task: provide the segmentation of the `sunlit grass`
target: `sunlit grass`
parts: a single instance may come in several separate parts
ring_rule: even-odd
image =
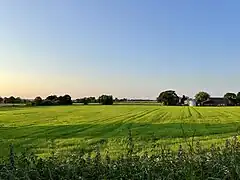
[[[31,107],[27,108],[19,107],[0,108],[0,139],[1,147],[0,156],[7,154],[8,150],[9,144],[13,143],[17,152],[27,148],[35,149],[39,153],[47,153],[50,145],[54,140],[54,145],[57,150],[63,151],[67,149],[84,148],[100,144],[102,151],[108,150],[113,153],[121,152],[125,147],[125,138],[130,128],[132,131],[133,137],[140,153],[144,151],[154,151],[163,145],[170,145],[174,148],[178,147],[179,143],[184,143],[186,139],[195,136],[195,139],[201,140],[203,144],[221,143],[226,139],[238,133],[240,122],[240,107],[166,107],[155,105],[127,105],[105,106],[96,105],[82,106],[73,106],[39,107]]]

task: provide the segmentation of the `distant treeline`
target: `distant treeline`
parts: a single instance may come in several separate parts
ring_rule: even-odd
[[[114,101],[113,98],[113,96],[111,95],[101,95],[101,96],[97,98],[95,97],[86,97],[74,100],[73,102],[76,103],[84,103],[82,104],[86,105],[90,103],[99,103],[105,105],[112,105]]]
[[[62,105],[71,105],[74,103],[82,103],[85,105],[89,104],[90,103],[99,103],[103,105],[112,105],[114,101],[112,95],[101,95],[101,96],[97,98],[93,97],[85,97],[80,99],[72,100],[71,96],[66,94],[67,95],[62,96],[52,95],[49,96],[44,99],[42,97],[38,96],[33,100],[30,100],[22,99],[19,97],[16,98],[12,96],[8,98],[7,97],[1,98],[0,96],[0,103],[3,104],[18,104],[22,103],[27,105],[30,106],[43,106]]]
[[[59,97],[55,95],[51,95],[49,96],[45,99],[43,99],[39,96],[34,99],[35,100],[31,102],[32,104],[30,105],[37,106],[43,106],[60,105],[72,105],[72,100],[70,95],[59,96]]]
[[[12,96],[8,98],[8,97],[0,98],[0,103],[9,104],[18,104],[22,103],[27,105],[30,106],[43,106],[62,105],[71,105],[74,103],[81,103],[85,105],[87,105],[91,103],[98,103],[104,105],[111,105],[115,102],[150,102],[155,100],[143,99],[134,99],[120,98],[116,98],[114,99],[112,95],[102,95],[97,98],[95,97],[86,97],[80,98],[73,100],[72,99],[70,95],[59,96],[55,95],[51,95],[45,98],[45,99],[39,96],[32,100],[24,99],[22,99],[19,97],[16,98]]]
[[[5,98],[0,97],[0,103],[11,104],[21,104],[21,103],[33,106],[39,106],[62,105],[70,105],[73,103],[81,103],[85,105],[89,104],[90,103],[98,103],[104,105],[112,105],[115,101],[116,103],[121,102],[155,102],[155,100],[145,99],[135,99],[119,98],[115,98],[114,99],[112,95],[102,95],[97,98],[95,97],[87,97],[79,98],[73,101],[70,95],[59,96],[53,95],[51,95],[44,99],[39,96],[37,97],[33,100],[22,99],[19,97],[3,97]],[[181,97],[178,96],[175,91],[171,90],[167,90],[160,93],[158,97],[156,99],[157,102],[162,104],[163,105],[168,105],[172,106],[179,105],[186,105],[188,101],[192,101],[194,100],[199,105],[203,105],[204,102],[211,100],[210,94],[207,93],[202,91],[197,93],[195,96],[195,99],[189,98],[188,96],[184,95]],[[224,95],[224,96],[219,98],[226,100],[226,105],[240,105],[240,92],[236,93],[229,92]]]
[[[75,103],[86,103],[84,104],[88,103],[86,104],[91,103],[100,103],[99,98],[93,97],[83,97],[85,98],[80,98],[72,101]],[[157,100],[143,99],[134,99],[120,98],[116,98],[111,100],[114,102],[153,102]]]
[[[27,99],[21,99],[20,97],[16,97],[16,98],[12,96],[8,97],[3,97],[5,98],[0,97],[0,103],[9,104],[25,104],[31,101]]]

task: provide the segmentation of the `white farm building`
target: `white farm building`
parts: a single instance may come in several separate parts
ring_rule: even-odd
[[[197,105],[196,100],[192,99],[189,99],[188,101],[188,105],[191,106],[196,106]]]

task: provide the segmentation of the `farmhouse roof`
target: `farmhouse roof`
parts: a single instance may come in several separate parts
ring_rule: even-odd
[[[215,104],[216,105],[225,104],[225,105],[229,103],[227,99],[219,97],[212,97],[207,100],[202,102],[202,104]]]

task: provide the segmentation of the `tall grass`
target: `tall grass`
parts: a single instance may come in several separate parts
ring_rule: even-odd
[[[15,155],[14,150],[14,146],[10,146],[9,158],[2,161],[0,165],[0,179],[44,179],[48,180],[73,179],[150,179],[172,179],[176,180],[189,179],[240,179],[240,143],[236,137],[226,141],[225,146],[212,146],[208,148],[203,148],[199,142],[192,142],[188,144],[188,147],[184,148],[180,145],[178,151],[172,151],[168,148],[160,148],[158,152],[153,155],[146,153],[142,155],[137,155],[135,152],[134,143],[131,132],[129,131],[127,147],[127,151],[125,154],[121,154],[116,158],[112,158],[107,154],[101,154],[98,146],[93,150],[79,150],[74,153],[70,152],[66,155],[60,154],[56,154],[53,150],[51,155],[43,159],[38,157],[30,152],[25,152],[19,155]]]

